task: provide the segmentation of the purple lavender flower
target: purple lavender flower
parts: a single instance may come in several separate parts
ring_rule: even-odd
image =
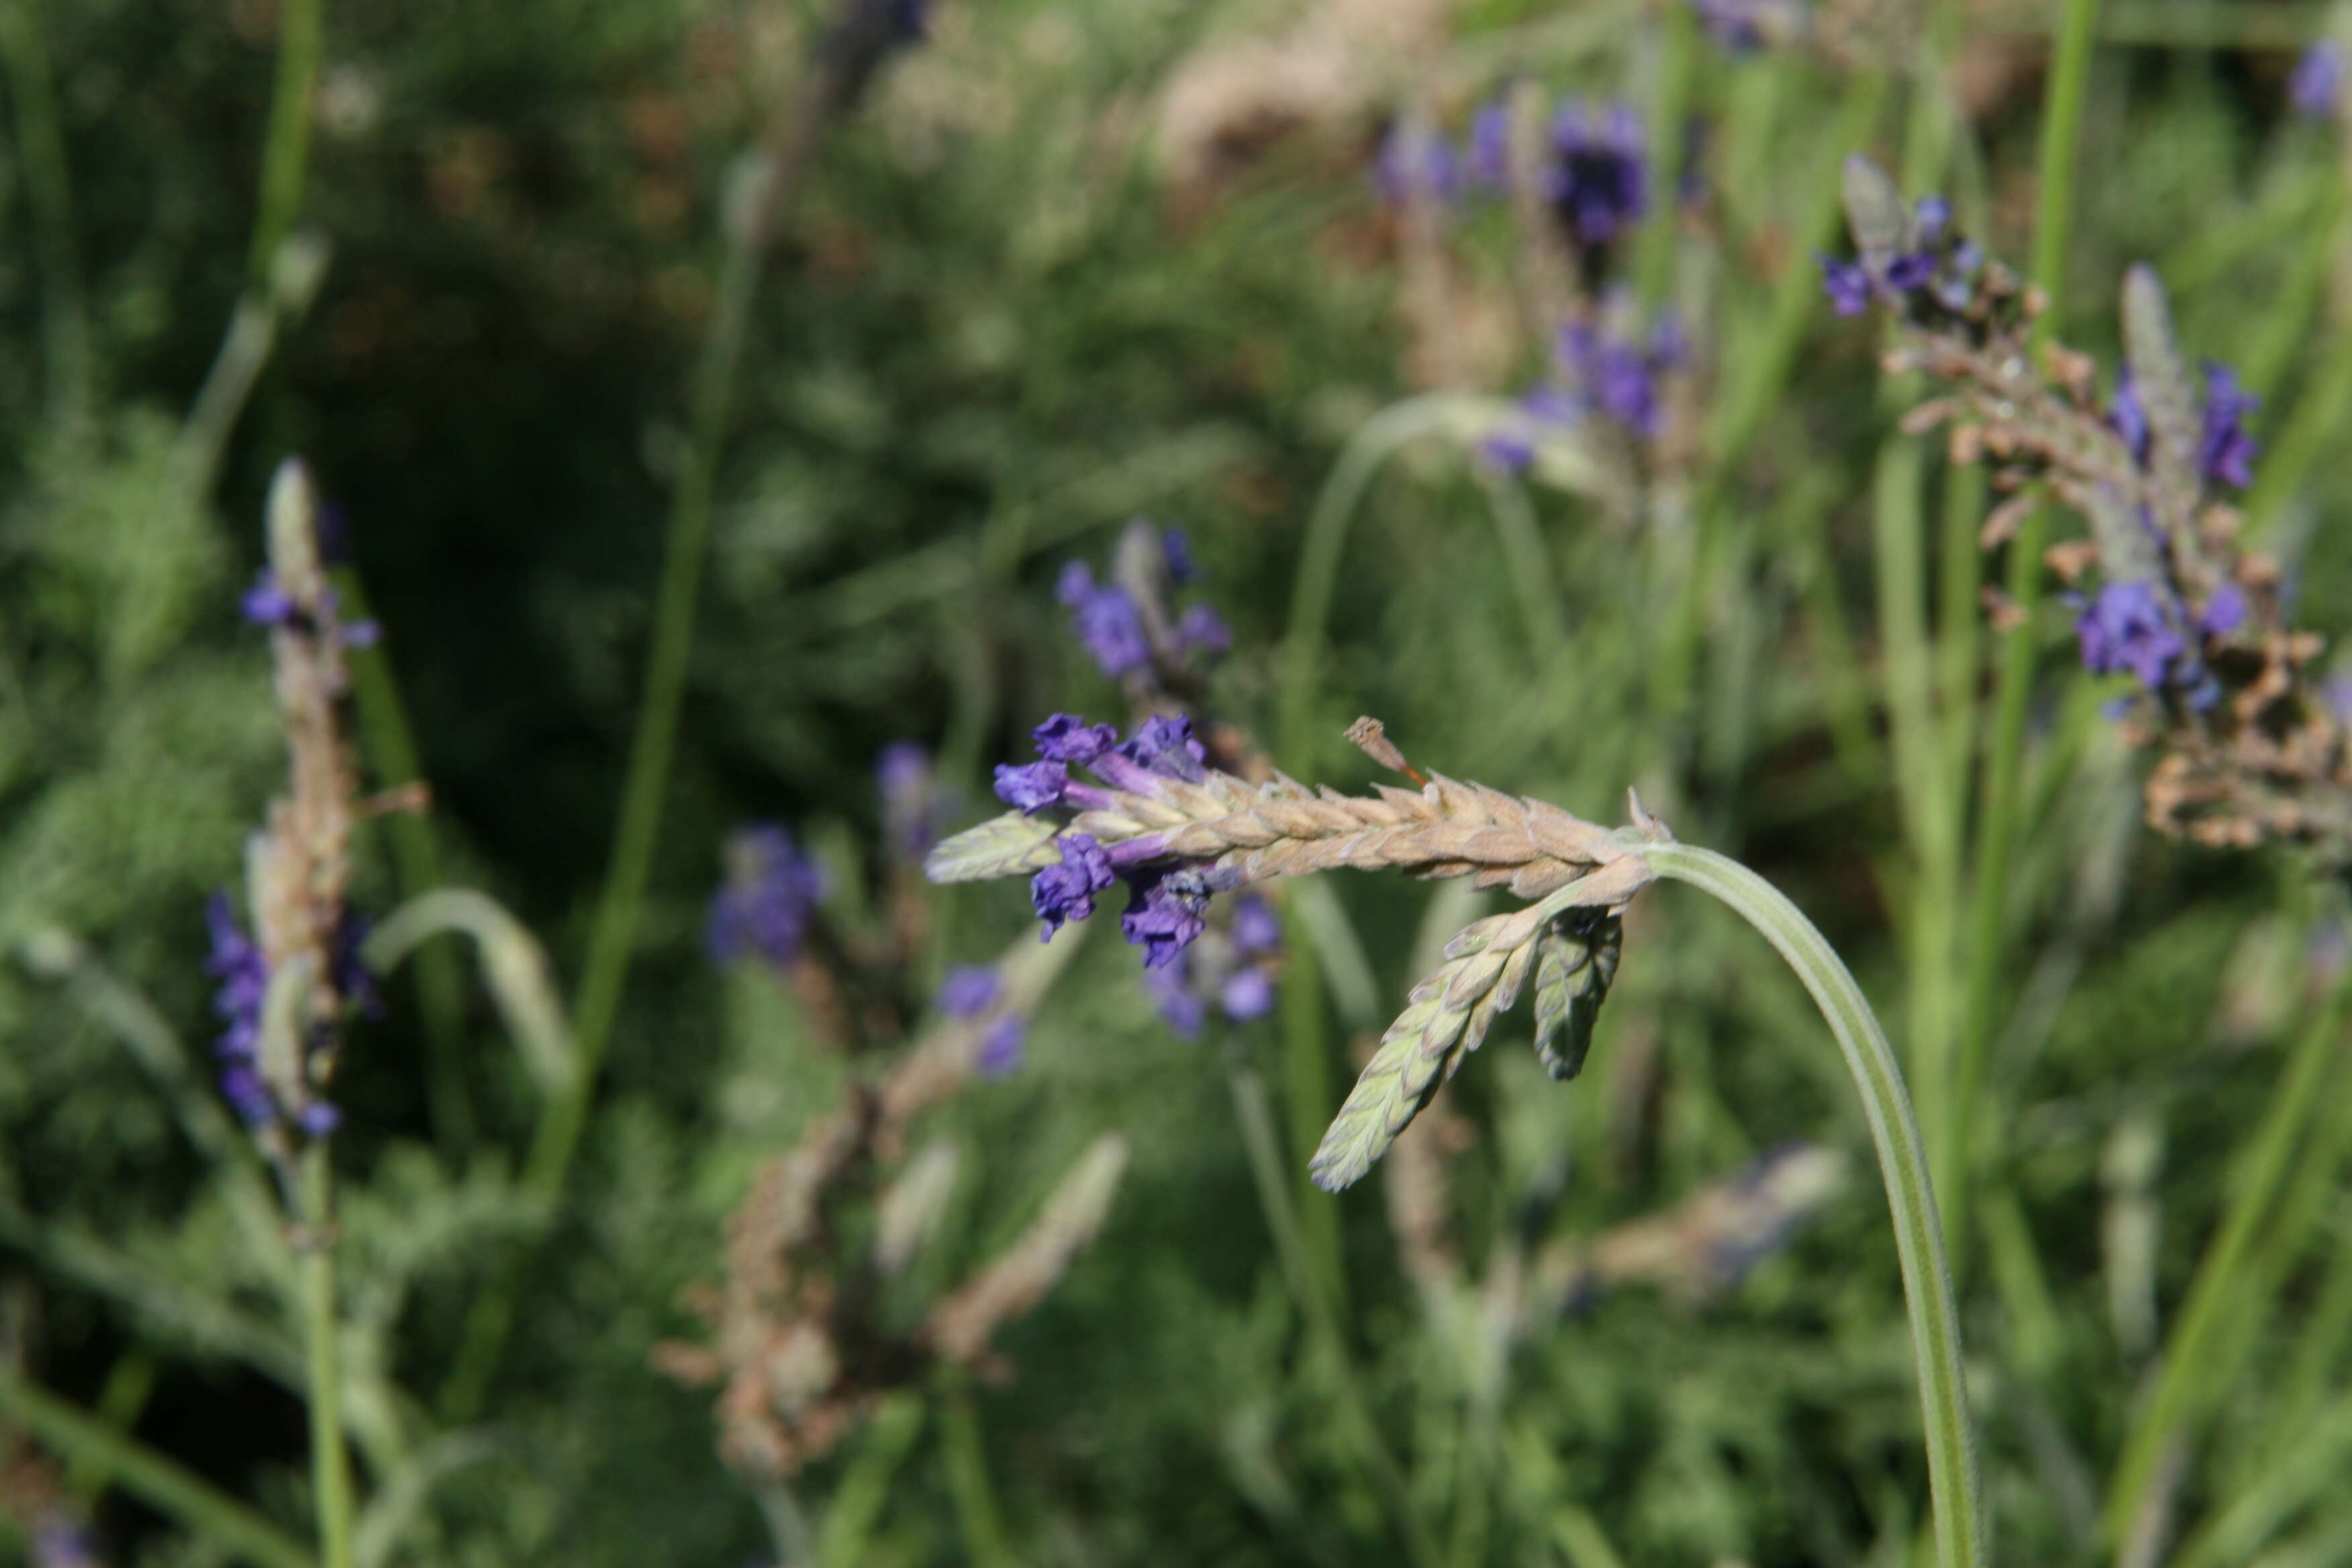
[[[1181,529],[1168,525],[1160,531],[1161,553],[1170,582],[1176,586],[1186,586],[1199,576],[1198,566],[1187,536]]]
[[[2145,687],[2154,691],[2164,685],[2168,666],[2187,653],[2187,645],[2152,584],[2134,580],[2105,584],[2084,608],[2076,626],[2084,666],[2095,673],[2128,672]]]
[[[1720,47],[1737,53],[1744,53],[1760,47],[1763,37],[1759,23],[1757,0],[1693,0],[1693,7],[1703,26]]]
[[[2288,84],[2289,102],[2296,113],[2311,119],[2328,120],[2336,115],[2347,72],[2347,54],[2341,43],[2330,37],[2311,45],[2298,60],[2290,76]]]
[[[33,1535],[30,1558],[32,1568],[102,1568],[97,1541],[79,1520],[60,1507],[52,1507],[42,1518]]]
[[[1190,1039],[1198,1037],[1207,1019],[1207,1004],[1192,984],[1185,965],[1179,964],[1144,971],[1144,982],[1163,1021],[1179,1035]]]
[[[1860,315],[1874,297],[1885,297],[1900,308],[1924,297],[1954,310],[1964,308],[1973,292],[1975,276],[1983,262],[1980,250],[1951,234],[1951,208],[1946,198],[1931,195],[1914,204],[1909,247],[1878,258],[1874,276],[1871,258],[1850,263],[1816,252],[1825,290],[1838,316]]]
[[[973,1058],[973,1068],[984,1077],[1002,1077],[1017,1069],[1022,1064],[1024,1053],[1026,1020],[1018,1014],[1008,1014],[992,1026],[977,1045]]]
[[[727,963],[752,952],[780,969],[792,963],[801,952],[814,910],[827,892],[822,871],[800,852],[788,833],[780,826],[761,824],[737,830],[727,845],[728,879],[713,898],[707,926],[707,945],[714,963]]]
[[[272,1124],[278,1118],[275,1100],[254,1068],[241,1065],[232,1065],[221,1070],[220,1084],[223,1094],[242,1122],[250,1129],[257,1130]]]
[[[1873,297],[1873,285],[1867,270],[1858,263],[1843,261],[1817,251],[1814,258],[1822,269],[1823,287],[1836,314],[1841,317],[1853,317],[1866,310]]]
[[[1089,763],[1118,742],[1117,728],[1108,723],[1091,725],[1073,715],[1058,712],[1031,731],[1040,757],[1051,763],[1079,765]]]
[[[1229,939],[1236,954],[1252,957],[1271,952],[1280,946],[1281,931],[1279,921],[1268,901],[1257,894],[1244,894],[1235,900]]]
[[[2243,591],[2235,583],[2224,583],[2210,595],[2199,620],[2200,629],[2207,636],[2221,637],[2233,634],[2246,622],[2248,608]]]
[[[1167,967],[1206,929],[1203,915],[1209,895],[1197,874],[1181,871],[1158,872],[1131,882],[1133,897],[1121,920],[1122,934],[1129,944],[1145,948],[1144,965],[1148,970]]]
[[[1152,715],[1139,726],[1132,739],[1117,748],[1118,754],[1151,772],[1190,782],[1201,781],[1206,758],[1205,746],[1192,735],[1191,721],[1183,716]]]
[[[1641,125],[1630,108],[1620,104],[1601,112],[1573,102],[1562,106],[1555,116],[1551,133],[1555,161],[1549,175],[1547,195],[1565,226],[1585,247],[1601,247],[1640,219],[1647,205],[1645,151]]]
[[[1232,639],[1230,630],[1213,607],[1204,604],[1195,604],[1184,611],[1175,629],[1176,640],[1188,651],[1219,656],[1230,650]]]
[[[223,1094],[244,1122],[256,1129],[274,1124],[280,1116],[276,1096],[260,1075],[263,1020],[270,977],[268,957],[238,921],[229,893],[221,889],[206,902],[206,921],[212,947],[205,968],[219,981],[212,1004],[226,1026],[213,1050],[223,1065],[220,1082]],[[359,956],[369,925],[362,916],[346,910],[333,937],[330,957],[332,982],[343,1014],[368,1017],[380,1016],[383,1007],[375,978]],[[310,1137],[323,1137],[341,1122],[341,1111],[329,1101],[314,1099],[299,1110],[298,1124]],[[323,1029],[310,1044],[314,1050],[328,1042]]]
[[[1265,1016],[1274,1006],[1276,994],[1272,962],[1279,947],[1280,927],[1265,900],[1253,893],[1238,898],[1224,942],[1184,948],[1152,967],[1148,958],[1145,981],[1165,1022],[1188,1038],[1200,1033],[1213,1005],[1231,1023],[1244,1023]]]
[[[993,966],[979,965],[953,967],[944,977],[933,1004],[943,1016],[956,1019],[971,1019],[984,1014],[996,1001],[1002,989],[1001,979]]]
[[[225,1097],[245,1125],[257,1130],[277,1121],[276,1101],[259,1075],[263,1010],[268,988],[269,968],[266,955],[239,924],[228,892],[217,891],[206,904],[206,917],[212,949],[205,968],[221,982],[213,999],[214,1009],[226,1026],[213,1050],[223,1064],[219,1084]]]
[[[2200,450],[2200,469],[2208,482],[2244,489],[2252,484],[2252,462],[2259,448],[2243,428],[2243,420],[2259,404],[2259,398],[2242,388],[2234,373],[2224,365],[2209,362],[2205,366],[2207,388]]]
[[[1064,567],[1057,587],[1057,599],[1071,609],[1074,632],[1106,676],[1114,679],[1149,665],[1151,652],[1139,611],[1128,591],[1114,584],[1097,585],[1088,566],[1074,560]]]
[[[279,585],[273,571],[266,567],[259,573],[253,585],[240,598],[240,613],[247,621],[254,625],[268,627],[291,626],[300,618],[300,610],[292,597]]]
[[[1424,195],[1450,203],[1461,189],[1461,174],[1452,150],[1442,139],[1402,123],[1392,126],[1383,139],[1373,169],[1373,184],[1383,200],[1391,205],[1402,205],[1412,195]]]
[[[1220,1005],[1228,1017],[1236,1022],[1244,1022],[1263,1016],[1271,1012],[1275,1004],[1275,989],[1272,978],[1265,969],[1255,966],[1234,970],[1225,979],[1219,990]]]
[[[1061,863],[1039,870],[1032,879],[1033,906],[1045,927],[1043,936],[1048,938],[1068,920],[1086,920],[1095,911],[1093,894],[1107,889],[1114,879],[1109,859],[1098,842],[1088,835],[1072,832],[1060,835],[1057,840],[1062,856]]]
[[[1561,331],[1558,348],[1559,360],[1593,409],[1643,440],[1655,439],[1661,419],[1657,376],[1679,357],[1680,334],[1670,324],[1662,323],[1648,348],[1585,324],[1573,325]]]
[[[1466,184],[1472,188],[1497,193],[1507,188],[1509,181],[1509,115],[1507,104],[1499,100],[1482,106],[1474,114],[1459,163]]]
[[[1028,815],[1061,803],[1068,785],[1067,769],[1062,763],[1047,761],[1028,764],[998,764],[994,770],[994,791],[1000,799]]]

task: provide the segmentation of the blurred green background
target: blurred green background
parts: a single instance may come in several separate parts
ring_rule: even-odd
[[[785,1149],[845,1070],[810,1023],[804,994],[759,965],[713,966],[701,941],[730,828],[786,823],[827,866],[832,919],[865,930],[893,893],[874,764],[912,739],[961,795],[960,826],[992,805],[987,770],[1025,757],[1027,731],[1061,710],[1124,721],[1126,700],[1072,640],[1054,587],[1065,562],[1100,567],[1132,515],[1185,529],[1234,647],[1203,701],[1297,777],[1360,790],[1373,771],[1338,734],[1360,711],[1424,765],[1607,821],[1636,784],[1684,837],[1747,859],[1827,931],[1872,991],[1920,1099],[1923,1121],[1966,1143],[1954,1240],[1998,1554],[2012,1563],[2352,1562],[2352,1069],[2336,889],[2283,852],[2227,854],[2164,842],[2138,826],[2137,778],[2053,605],[2041,623],[2018,850],[2001,881],[1991,1012],[1966,1016],[1968,820],[1992,637],[1978,623],[1977,491],[1898,435],[1876,326],[1834,319],[1811,255],[1841,248],[1833,205],[1841,160],[1865,150],[1952,196],[1989,248],[2024,268],[2032,251],[2054,8],[1822,0],[1726,48],[1679,0],[942,0],[838,112],[782,196],[743,331],[656,839],[583,1155],[543,1222],[516,1193],[542,1109],[464,949],[444,953],[438,1000],[404,971],[343,1055],[347,1353],[400,1464],[361,1444],[373,1563],[729,1563],[779,1551],[716,1448],[709,1393],[651,1364],[656,1342],[698,1336],[680,1293],[721,1269],[724,1222],[760,1163]],[[299,1334],[152,1067],[160,1030],[195,1063],[208,1015],[203,904],[281,785],[264,640],[236,602],[260,563],[269,475],[299,454],[341,519],[353,577],[383,629],[362,674],[360,750],[379,783],[398,781],[381,699],[394,690],[428,783],[436,876],[501,900],[542,942],[567,995],[587,963],[639,723],[668,516],[696,467],[694,382],[752,150],[806,103],[835,10],[791,0],[327,0],[306,165],[273,237],[264,195],[282,8],[295,0],[2,0],[9,117],[0,156],[0,1358],[89,1414],[98,1437],[0,1407],[0,1507],[12,1546],[59,1564],[39,1522],[58,1507],[92,1527],[95,1561],[195,1565],[243,1554],[196,1516],[125,1481],[136,1456],[161,1456],[307,1544]],[[1034,1314],[1000,1336],[1009,1377],[917,1381],[793,1480],[821,1534],[843,1497],[869,1511],[846,1561],[921,1563],[1892,1563],[1925,1560],[1918,1411],[1884,1198],[1827,1036],[1770,952],[1685,893],[1649,893],[1630,921],[1624,973],[1575,1084],[1546,1083],[1507,1019],[1448,1093],[1454,1131],[1431,1160],[1448,1278],[1413,1272],[1411,1239],[1375,1180],[1343,1198],[1298,1194],[1310,1247],[1336,1247],[1336,1339],[1320,1332],[1272,1239],[1221,1062],[1272,1082],[1288,1144],[1333,1104],[1439,939],[1479,908],[1444,889],[1335,877],[1347,935],[1287,921],[1285,1000],[1228,1041],[1172,1034],[1138,982],[1134,954],[1097,931],[1036,1012],[1025,1066],[935,1112],[963,1156],[928,1279],[960,1279],[1016,1234],[1076,1153],[1106,1128],[1134,1157],[1102,1237]],[[2264,398],[2249,510],[2297,582],[2303,622],[2341,629],[2351,429],[2347,142],[2288,108],[2297,54],[2336,25],[2328,10],[2252,0],[2106,0],[2097,26],[2057,324],[2074,345],[2111,360],[2116,286],[2131,261],[2155,262],[2192,353],[2236,363]],[[1533,263],[1500,205],[1385,201],[1377,155],[1403,123],[1456,135],[1512,86],[1627,103],[1643,117],[1653,203],[1622,268],[1645,307],[1673,310],[1693,345],[1663,445],[1525,483],[1484,462],[1460,418],[1382,447],[1382,411],[1433,394],[1511,397],[1542,374]],[[1845,1153],[1849,1176],[1794,1235],[1724,1289],[1636,1283],[1494,1324],[1524,1287],[1509,1271],[1671,1210],[1803,1139]],[[941,889],[897,977],[913,1009],[950,963],[986,963],[1027,927],[1022,890]],[[468,1312],[519,1268],[515,1327],[475,1414],[442,1400]],[[381,913],[420,889],[419,839],[392,819],[358,846],[358,902]],[[1907,783],[1895,755],[1906,634],[1929,661],[1935,752]],[[2191,1342],[2174,1334],[2237,1191],[2264,1194]],[[1342,527],[1326,637],[1301,626],[1309,518]],[[1950,1042],[1981,1044],[1983,1078],[1957,1112]],[[2149,1393],[2168,1365],[2192,1367],[2151,1432]],[[1886,529],[1926,558],[1890,588]]]

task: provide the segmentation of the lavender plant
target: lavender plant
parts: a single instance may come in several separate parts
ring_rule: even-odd
[[[1723,858],[1681,846],[1634,798],[1630,829],[1607,831],[1548,804],[1432,775],[1418,794],[1381,785],[1370,798],[1310,789],[1278,773],[1258,786],[1206,766],[1179,728],[1150,720],[1124,744],[1108,727],[1058,714],[1036,730],[1040,762],[1001,769],[999,792],[1017,810],[943,841],[925,861],[932,879],[948,883],[1026,874],[1045,935],[1095,913],[1097,897],[1124,880],[1129,897],[1120,929],[1149,968],[1168,965],[1200,934],[1210,899],[1258,882],[1342,868],[1460,879],[1535,900],[1517,911],[1473,922],[1446,944],[1447,963],[1416,985],[1310,1162],[1317,1184],[1336,1192],[1365,1175],[1535,976],[1539,1052],[1557,1077],[1577,1070],[1611,978],[1623,908],[1658,875],[1689,880],[1728,902],[1769,938],[1800,975],[1835,1032],[1869,1116],[1895,1222],[1925,1411],[1938,1550],[1947,1564],[1987,1560],[1969,1418],[1960,1374],[1958,1320],[1923,1152],[1899,1070],[1859,989],[1816,930],[1759,877]],[[1375,720],[1352,726],[1349,737],[1380,764],[1418,777]],[[1037,815],[1066,810],[1066,823]]]
[[[1883,303],[1900,328],[1889,368],[1920,370],[1948,391],[1907,416],[1915,430],[1948,423],[1956,461],[1989,461],[2008,498],[1984,521],[1983,543],[2006,543],[2027,511],[2054,497],[2085,521],[2086,535],[2049,548],[2049,566],[2070,585],[2082,661],[2093,674],[2129,676],[2133,689],[2114,709],[2134,744],[2159,754],[2146,785],[2147,820],[2161,832],[2237,848],[2277,839],[2311,846],[2330,864],[2352,857],[2352,760],[2344,722],[2315,668],[2324,641],[2291,625],[2285,579],[2274,562],[2239,544],[2240,516],[2228,498],[2252,483],[2255,446],[2246,426],[2256,404],[2227,366],[2210,362],[2194,376],[2176,341],[2163,291],[2151,268],[2134,268],[2122,294],[2126,359],[2103,398],[2089,358],[2053,345],[2035,354],[2026,340],[2039,305],[2029,289],[1953,229],[1948,206],[1932,197],[1907,210],[1885,175],[1859,159],[1848,167],[1847,206],[1860,255],[1852,262],[1823,258],[1824,284],[1842,314]]]

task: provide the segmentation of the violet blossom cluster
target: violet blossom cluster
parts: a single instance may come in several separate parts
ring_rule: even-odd
[[[1187,539],[1179,529],[1156,527],[1139,519],[1129,524],[1115,551],[1113,571],[1101,582],[1083,561],[1067,562],[1058,580],[1055,596],[1070,612],[1072,632],[1106,677],[1155,690],[1195,678],[1206,662],[1230,649],[1231,634],[1212,605],[1198,601],[1177,612],[1169,602],[1174,591],[1189,586],[1199,575]]]
[[[1143,864],[1160,849],[1149,836],[1107,848],[1087,834],[1066,830],[1057,836],[1061,860],[1034,873],[1031,887],[1033,905],[1048,939],[1066,922],[1092,917],[1097,895],[1124,880],[1130,894],[1120,929],[1128,942],[1143,948],[1146,969],[1168,967],[1202,931],[1209,896],[1228,885],[1219,874],[1196,868]],[[1111,806],[1114,801],[1100,788],[1073,775],[1081,767],[1114,788],[1140,795],[1156,794],[1161,778],[1197,783],[1204,776],[1205,750],[1184,716],[1152,715],[1123,743],[1110,724],[1091,724],[1071,714],[1055,714],[1032,731],[1040,761],[1026,764],[1001,764],[995,771],[995,790],[1002,801],[1028,815],[1059,807],[1081,811]]]
[[[1907,205],[1885,174],[1859,158],[1847,166],[1845,199],[1858,258],[1823,261],[1825,285],[1841,310],[1881,301],[1901,329],[1886,362],[1892,370],[1922,372],[1938,392],[1905,421],[1916,432],[1948,425],[1956,462],[1990,461],[1997,487],[2009,492],[1981,530],[1988,546],[2010,539],[2028,511],[2055,500],[2084,520],[2084,534],[2048,547],[2045,562],[2068,586],[2083,665],[2096,674],[2128,677],[2134,689],[2110,708],[2134,743],[2160,753],[2145,787],[2150,825],[2215,847],[2244,847],[2278,838],[2316,846],[2336,864],[2352,864],[2352,732],[2331,703],[2316,666],[2325,640],[2290,624],[2287,579],[2275,562],[2242,546],[2233,493],[2252,485],[2258,448],[2249,425],[2258,403],[2226,365],[2194,362],[2179,346],[2162,285],[2149,267],[2132,267],[2122,286],[2123,362],[2105,397],[2092,357],[2035,338],[2036,294],[1955,234],[1943,203]]]
[[[725,851],[726,879],[712,900],[706,925],[706,944],[713,962],[725,964],[749,953],[781,970],[790,966],[801,955],[815,910],[829,890],[823,870],[798,848],[788,831],[774,824],[754,824],[731,834]]]
[[[2347,65],[2345,47],[2333,37],[2314,43],[2299,58],[2288,79],[2289,103],[2297,115],[2325,121],[2335,118],[2342,97]]]
[[[974,965],[950,968],[934,997],[934,1005],[942,1016],[961,1022],[980,1022],[983,1025],[971,1058],[974,1069],[985,1077],[999,1077],[1017,1069],[1023,1061],[1027,1018],[1011,1008],[1003,979],[994,966]]]
[[[1692,0],[1692,7],[1705,29],[1720,47],[1738,55],[1751,52],[1773,42],[1784,41],[1803,33],[1807,20],[1802,0]]]
[[[1233,1025],[1265,1016],[1275,1005],[1276,972],[1281,946],[1281,927],[1269,902],[1254,892],[1234,899],[1230,924],[1221,931],[1211,930],[1171,964],[1145,970],[1144,981],[1163,1020],[1181,1036],[1197,1037],[1213,1011]]]
[[[1640,447],[1656,441],[1663,424],[1664,377],[1686,359],[1686,345],[1678,324],[1670,317],[1660,320],[1644,333],[1630,321],[1630,302],[1618,295],[1593,320],[1573,322],[1556,334],[1553,376],[1519,397],[1515,420],[1486,437],[1483,449],[1492,459],[1515,471],[1528,468],[1542,439],[1595,423]]]
[[[379,625],[372,619],[344,622],[338,617],[338,597],[331,587],[319,591],[320,612],[315,618],[305,612],[299,601],[281,585],[273,569],[264,567],[239,600],[240,614],[247,623],[270,629],[296,629],[310,632],[335,642],[344,648],[373,647],[380,637]]]
[[[1622,102],[1600,108],[1572,98],[1559,104],[1547,129],[1538,172],[1538,192],[1568,240],[1581,253],[1596,251],[1632,228],[1648,210],[1649,183],[1645,137],[1638,115]],[[1496,100],[1476,110],[1459,149],[1427,130],[1402,122],[1392,127],[1381,143],[1373,172],[1376,187],[1391,203],[1417,192],[1449,202],[1463,195],[1507,195],[1511,184],[1510,119],[1507,104]]]
[[[205,913],[211,949],[205,969],[219,982],[213,999],[214,1011],[225,1026],[213,1052],[222,1064],[219,1083],[225,1098],[247,1127],[259,1131],[289,1120],[262,1071],[266,1005],[272,973],[268,956],[238,921],[231,895],[224,889],[208,900]],[[383,1006],[374,978],[358,956],[368,928],[362,918],[346,910],[332,943],[332,984],[345,1012],[363,1017],[379,1016]],[[307,1137],[324,1137],[340,1123],[340,1110],[321,1097],[301,1105],[289,1119]],[[321,1023],[303,1044],[313,1054],[329,1047],[326,1026]]]
[[[1901,242],[1876,255],[1868,250],[1853,262],[1817,253],[1826,292],[1836,313],[1843,318],[1860,315],[1874,302],[1882,302],[1925,327],[1965,315],[1977,299],[1986,259],[1980,248],[1957,232],[1948,202],[1938,195],[1920,198],[1910,214],[1907,231]]]

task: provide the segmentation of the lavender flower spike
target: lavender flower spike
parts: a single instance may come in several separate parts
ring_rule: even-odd
[[[2288,80],[2289,103],[2297,114],[2315,120],[2333,119],[2341,99],[2347,70],[2347,56],[2343,44],[2330,37],[2311,45],[2298,60]]]
[[[774,825],[757,825],[734,833],[727,846],[728,879],[712,900],[707,929],[708,948],[714,961],[724,964],[750,952],[782,969],[798,958],[815,908],[827,892],[822,871],[801,853],[785,829]]]
[[[1573,102],[1563,106],[1555,118],[1551,134],[1556,159],[1547,192],[1563,225],[1583,246],[1602,246],[1640,219],[1648,207],[1645,150],[1641,125],[1631,109],[1620,103],[1600,112]]]
[[[1117,679],[1149,665],[1152,655],[1139,610],[1126,590],[1114,584],[1097,585],[1089,568],[1078,561],[1066,564],[1057,585],[1057,598],[1073,611],[1073,630],[1107,678]]]
[[[2135,581],[2111,582],[2101,587],[2078,617],[2077,629],[2084,666],[2095,673],[2128,672],[2143,686],[2152,690],[2162,688],[2168,667],[2187,652],[2187,646],[2157,592],[2148,583]]]

